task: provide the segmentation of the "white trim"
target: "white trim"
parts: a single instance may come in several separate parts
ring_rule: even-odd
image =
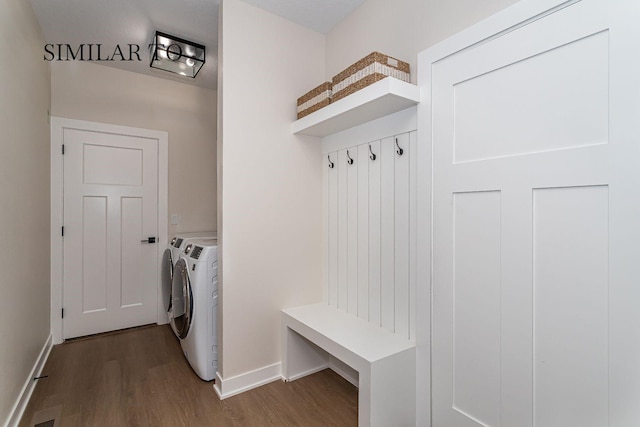
[[[294,375],[293,375],[287,379],[287,378],[282,377],[283,382],[292,382],[299,379],[319,372],[329,368],[333,370],[337,373],[342,376],[339,372],[333,369],[329,363],[322,365],[301,373]]]
[[[51,247],[51,311],[50,315],[52,339],[54,344],[63,343],[63,324],[61,316],[63,297],[63,239],[60,232],[63,224],[63,159],[61,151],[61,147],[63,140],[63,129],[69,128],[99,132],[127,135],[158,140],[158,238],[157,242],[158,258],[158,282],[157,324],[166,323],[166,316],[162,306],[160,277],[161,279],[161,264],[160,260],[164,249],[168,243],[168,132],[115,125],[56,117],[51,117]]]
[[[274,364],[225,379],[222,378],[219,372],[216,372],[216,382],[214,385],[214,389],[221,400],[244,392],[278,380],[282,380],[281,367],[281,361]]]
[[[416,394],[417,424],[426,427],[431,426],[431,405],[424,404],[431,401],[431,347],[432,261],[432,156],[431,89],[432,65],[458,52],[481,45],[549,14],[575,3],[581,0],[523,0],[418,54],[418,85],[422,90],[423,101],[417,106],[418,138],[418,179],[417,270],[417,300],[416,375],[417,387]]]
[[[52,347],[52,336],[50,333],[29,375],[26,379],[25,383],[18,398],[14,404],[4,425],[4,427],[13,427],[18,426],[37,383],[33,378],[40,376],[48,358]]]
[[[54,344],[59,344],[63,342],[62,321],[61,315],[62,303],[63,261],[63,241],[61,235],[61,228],[63,220],[63,158],[61,154],[61,150],[63,127],[56,117],[51,116],[51,183],[50,187],[51,195],[51,208],[50,216],[51,220],[50,251],[51,255],[50,262],[50,277],[51,283],[50,298],[51,302],[50,319],[51,334]]]

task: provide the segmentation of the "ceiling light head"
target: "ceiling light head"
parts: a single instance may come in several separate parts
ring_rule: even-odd
[[[205,63],[205,46],[174,36],[164,33],[156,31],[153,42],[151,45],[151,60],[150,67],[159,69],[188,77],[194,78]]]

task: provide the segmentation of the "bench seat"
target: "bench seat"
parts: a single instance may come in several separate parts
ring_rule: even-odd
[[[415,343],[406,338],[395,334],[338,309],[320,303],[282,310],[283,344],[283,378],[287,381],[292,381],[325,368],[329,366],[330,355],[335,357],[358,372],[359,401],[358,410],[359,426],[415,426]]]

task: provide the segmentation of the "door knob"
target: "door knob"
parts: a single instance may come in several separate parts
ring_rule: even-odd
[[[156,237],[149,237],[149,238],[145,240],[141,240],[141,243],[147,243],[151,244],[156,243]]]

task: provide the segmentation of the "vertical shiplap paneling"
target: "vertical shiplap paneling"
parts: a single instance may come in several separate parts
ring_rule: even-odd
[[[395,229],[394,234],[395,249],[394,258],[395,266],[394,270],[395,276],[394,280],[395,302],[394,314],[395,318],[395,332],[400,335],[409,337],[409,230],[410,226],[409,203],[410,164],[409,160],[410,156],[409,133],[396,136],[397,141],[394,169],[394,203],[395,207],[394,218]]]
[[[328,167],[329,159],[325,158],[325,191],[323,197],[326,204],[326,256],[327,286],[326,297],[329,304],[410,339],[415,339],[416,293],[416,243],[417,221],[416,191],[417,185],[417,144],[416,131],[367,144],[363,144],[328,154],[336,166],[332,169]],[[404,150],[402,156],[397,153],[398,146]],[[347,164],[350,157],[354,160],[352,165]],[[376,154],[376,160],[371,159],[371,153]]]
[[[347,150],[348,158],[354,161],[347,165],[347,181],[346,183],[348,192],[347,199],[347,311],[357,316],[358,296],[358,207],[358,152],[357,147],[353,147]]]
[[[338,175],[338,271],[338,284],[337,307],[342,310],[347,310],[347,299],[348,295],[347,286],[347,265],[348,243],[348,208],[347,155],[346,150],[341,150],[338,155],[338,160],[336,164]]]
[[[357,286],[358,296],[358,301],[357,312],[359,318],[369,321],[369,164],[371,160],[369,157],[369,144],[363,144],[358,147],[358,220],[358,282]]]
[[[414,131],[409,134],[409,335],[409,339],[416,339],[416,303],[417,281],[417,132]]]
[[[327,194],[328,200],[328,301],[329,305],[337,307],[338,295],[338,166],[338,152],[331,152],[328,156],[326,168],[328,177],[328,190]],[[334,164],[334,168],[328,168],[329,160]]]
[[[323,302],[328,303],[330,273],[330,257],[331,253],[329,247],[330,247],[329,216],[330,207],[329,196],[329,173],[328,160],[326,156],[323,156],[321,168],[323,175],[322,205],[323,217],[323,260]]]
[[[381,279],[381,326],[390,331],[395,331],[395,261],[395,201],[395,183],[395,164],[396,152],[395,137],[383,139],[380,158],[381,168]]]
[[[373,152],[377,154],[376,160],[369,163],[369,169],[368,173],[369,179],[369,258],[369,321],[377,325],[381,325],[381,141],[376,141],[371,143],[371,148]]]

